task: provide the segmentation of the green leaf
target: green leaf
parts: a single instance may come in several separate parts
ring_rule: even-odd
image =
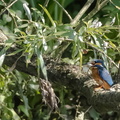
[[[14,110],[9,108],[5,108],[10,112],[11,112],[13,120],[22,120],[20,118]]]
[[[93,38],[96,45],[100,47],[101,45],[99,40],[98,42],[98,39],[96,35],[92,34],[91,34]]]
[[[5,58],[6,53],[5,49],[2,49],[0,52],[0,67],[1,67]]]
[[[98,48],[99,48],[97,45],[89,42],[86,43],[93,47]]]
[[[43,37],[42,41],[44,50],[47,51],[48,47],[48,46],[44,37]]]
[[[90,115],[94,120],[98,120],[99,116],[99,113],[96,112],[94,108],[91,108],[89,112]]]
[[[81,51],[79,50],[80,62],[80,70],[82,70],[82,63],[83,55]]]
[[[2,104],[4,102],[5,98],[5,96],[1,95],[0,96],[0,104]]]
[[[72,58],[76,58],[74,57],[78,54],[79,50],[78,51],[76,42],[73,42],[72,54]]]
[[[51,22],[54,27],[56,27],[56,25],[50,14],[46,8],[39,4],[40,7],[44,10]]]
[[[109,43],[112,47],[113,48],[117,48],[117,47],[113,42],[109,41]]]
[[[21,25],[17,27],[19,28],[24,28],[28,27],[28,23],[24,24]],[[17,28],[16,27],[16,29],[17,29]],[[19,29],[18,28],[18,30],[19,30]]]
[[[24,105],[19,105],[18,108],[24,113],[25,113],[26,116],[29,117],[29,110],[30,108],[28,104],[28,98],[24,95],[21,93],[21,95],[23,99]]]
[[[41,53],[39,49],[38,48],[36,52],[37,56],[37,63],[38,69],[37,67],[38,77],[40,77],[40,67],[41,69],[41,70],[46,80],[48,80],[46,67]]]
[[[28,118],[29,116],[29,115],[28,111],[24,105],[19,105],[18,107]]]
[[[81,36],[82,35],[86,32],[86,27],[84,26],[82,26],[79,31],[79,35]]]
[[[36,8],[30,8],[36,12],[34,13],[38,13],[37,14],[41,19],[44,24],[45,22],[45,20],[43,14]]]
[[[22,51],[23,51],[23,49],[19,49],[15,51],[7,55],[7,56],[11,56],[16,54]]]
[[[62,31],[54,33],[54,35],[58,35],[57,36],[61,35],[64,36],[62,35],[69,32],[67,31]]]
[[[26,108],[29,108],[28,103],[28,98],[27,97],[23,95],[23,98]]]
[[[31,12],[26,2],[25,4],[24,2],[23,7],[29,20],[32,20]]]
[[[39,58],[37,59],[39,59],[42,72],[46,80],[48,80],[46,67],[42,56],[43,55],[39,54]]]

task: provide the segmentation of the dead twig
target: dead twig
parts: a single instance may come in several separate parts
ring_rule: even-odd
[[[57,96],[55,95],[54,90],[52,87],[51,83],[47,80],[41,79],[40,77],[40,86],[42,93],[43,100],[45,103],[46,104],[50,107],[51,110],[50,113],[58,108],[58,104],[59,100]]]

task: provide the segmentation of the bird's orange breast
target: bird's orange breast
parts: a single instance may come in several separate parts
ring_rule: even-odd
[[[94,67],[92,67],[91,71],[92,69],[92,76],[95,81],[100,85],[104,84],[103,83],[103,81],[100,77],[98,71],[98,69]]]
[[[96,67],[91,67],[92,75],[93,79],[101,86],[105,89],[110,89],[110,85],[100,77],[98,70]]]

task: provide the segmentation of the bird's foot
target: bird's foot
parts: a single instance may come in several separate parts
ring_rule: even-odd
[[[94,91],[98,91],[103,88],[101,87],[103,86],[95,86]]]

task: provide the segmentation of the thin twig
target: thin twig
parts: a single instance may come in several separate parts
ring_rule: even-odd
[[[10,7],[16,2],[18,2],[16,1],[18,0],[14,1],[9,5],[8,6],[8,7],[4,7],[6,8],[3,10],[4,11],[0,13],[1,16],[7,9],[9,13],[13,19],[14,22],[16,27],[17,27],[17,23],[16,23],[15,19],[11,13],[8,9]],[[4,5],[6,6],[8,5],[5,3],[4,0],[1,1],[5,4]]]
[[[44,4],[45,9],[48,5],[49,1],[50,0],[46,0]]]
[[[71,25],[75,25],[80,19],[88,9],[93,2],[95,0],[88,0],[86,3],[76,16],[71,23]]]
[[[89,20],[98,12],[105,6],[106,6],[106,4],[110,1],[108,0],[103,0],[103,1],[102,3],[101,0],[98,0],[96,5],[94,9],[84,18],[83,17],[83,21],[79,21],[81,22],[76,26],[75,30],[78,31],[81,27],[81,25],[82,27],[84,23],[82,22],[84,21],[88,21]],[[100,1],[101,3],[100,5]]]
[[[94,9],[83,19],[85,21],[89,20],[100,10],[105,6],[106,6],[106,4],[110,1],[108,0],[103,0],[102,4],[101,2],[100,4],[101,0],[98,0],[96,5]]]
[[[17,27],[18,27],[17,23],[14,16],[13,16],[9,10],[8,11],[9,13],[12,18],[16,28]]]
[[[119,68],[117,64],[106,54],[105,53],[105,52],[93,46],[87,42],[85,42],[85,43],[99,52],[100,52],[106,56],[116,67],[117,68]]]
[[[15,3],[19,0],[16,0],[14,1],[6,7],[5,8],[0,14],[0,16],[9,8]]]
[[[54,0],[52,1],[56,2],[59,6],[59,7],[63,8],[62,9],[68,17],[70,20],[71,22],[73,20],[69,13],[68,13],[58,1]]]
[[[83,113],[85,114],[93,107],[91,106]]]
[[[100,52],[106,56],[116,67],[117,68],[119,68],[117,64],[106,54],[105,53],[104,51],[100,50],[100,49],[93,46],[87,42],[85,42],[85,43],[99,52]],[[72,42],[75,41],[73,39],[69,39],[61,38],[56,38],[59,40]]]
[[[6,2],[5,4],[4,0],[1,0],[5,6],[6,6]]]

